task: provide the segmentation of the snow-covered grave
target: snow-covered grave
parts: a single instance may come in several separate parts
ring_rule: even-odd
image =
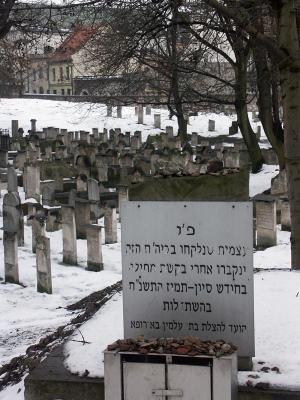
[[[118,225],[118,243],[102,246],[104,270],[97,273],[85,270],[87,257],[86,240],[77,240],[78,267],[62,265],[62,231],[47,233],[51,244],[52,277],[53,295],[36,293],[36,281],[35,256],[31,251],[31,227],[25,225],[25,246],[19,249],[19,269],[22,286],[0,283],[0,309],[2,317],[0,321],[0,366],[6,363],[13,357],[25,353],[27,347],[37,342],[47,334],[71,320],[72,314],[64,308],[91,293],[121,280],[121,261],[120,228]],[[278,245],[254,254],[254,267],[260,270],[254,277],[255,307],[255,336],[256,356],[254,360],[254,372],[239,372],[239,380],[240,384],[256,385],[259,381],[277,387],[300,390],[300,376],[298,372],[300,361],[300,325],[297,320],[300,298],[300,274],[289,270],[290,266],[289,233],[280,231],[278,226]],[[126,131],[142,130],[144,141],[149,133],[154,134],[161,130],[153,128],[153,115],[144,117],[144,125],[138,125],[133,106],[123,109],[123,120],[113,117],[107,118],[105,107],[64,102],[15,99],[1,99],[0,104],[0,127],[9,129],[12,119],[17,119],[26,132],[30,127],[30,118],[38,118],[38,127],[55,126],[76,130],[98,127],[114,128],[119,127]],[[107,345],[123,335],[122,295],[117,294],[86,323],[81,328],[81,332],[71,338],[75,340],[80,339],[82,334],[88,343],[84,344],[69,340],[66,346],[66,365],[72,372],[84,375],[88,369],[90,377],[103,376],[103,351]],[[189,132],[195,131],[202,135],[208,134],[208,120],[213,118],[216,122],[216,131],[210,134],[214,135],[227,134],[234,116],[215,115],[208,114],[190,118]],[[269,188],[271,180],[278,172],[276,166],[264,166],[263,171],[250,177],[250,195],[252,196]],[[0,394],[0,400],[24,399],[24,385],[23,381],[18,384],[6,388]],[[176,122],[168,120],[167,110],[160,110],[162,117],[162,128],[173,125],[176,131]],[[4,264],[0,261],[0,278],[4,277]],[[1,190],[0,211],[5,192]],[[0,260],[3,260],[3,246],[0,246]],[[21,198],[24,202],[24,193],[20,190]],[[0,230],[0,242],[4,231]]]

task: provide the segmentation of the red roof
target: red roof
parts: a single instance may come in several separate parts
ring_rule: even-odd
[[[87,27],[77,27],[64,41],[56,50],[53,54],[50,59],[52,61],[66,61],[70,60],[72,55],[81,49],[84,44],[90,39],[95,32],[95,28]]]

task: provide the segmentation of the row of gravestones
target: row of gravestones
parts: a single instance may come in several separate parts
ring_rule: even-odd
[[[87,241],[87,269],[93,271],[98,271],[103,270],[101,226],[95,224],[91,224],[90,215],[90,206],[89,202],[76,203],[76,207],[65,205],[61,207],[61,221],[63,241],[63,263],[71,265],[77,265],[77,238],[85,238]],[[5,195],[3,201],[3,235],[5,278],[5,282],[19,283],[18,252],[18,246],[24,246],[24,221],[22,209],[17,183],[17,176],[14,168],[9,167],[7,173],[7,187],[8,191]],[[51,264],[50,239],[46,237],[45,228],[45,214],[42,206],[37,203],[32,203],[27,218],[27,223],[32,226],[32,250],[36,255],[37,277],[37,291],[52,294]],[[105,239],[106,244],[117,242],[117,224],[116,209],[106,207],[104,215]],[[79,224],[80,229],[76,229],[76,225],[75,210],[80,216],[81,220]]]

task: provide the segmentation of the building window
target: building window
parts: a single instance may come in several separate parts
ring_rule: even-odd
[[[57,94],[57,90],[53,90],[53,94]]]
[[[70,95],[71,95],[71,89],[67,89],[67,94]]]
[[[36,90],[33,90],[33,93],[36,94]]]
[[[65,93],[65,89],[61,89],[61,95],[63,95],[64,97]]]
[[[44,90],[43,87],[39,87],[39,92],[40,94],[44,94]]]
[[[56,79],[56,73],[55,68],[52,68],[52,78],[54,82]]]
[[[66,68],[66,79],[69,80],[70,78],[70,69],[68,65]]]
[[[63,67],[61,67],[59,68],[60,74],[60,80],[63,81]]]

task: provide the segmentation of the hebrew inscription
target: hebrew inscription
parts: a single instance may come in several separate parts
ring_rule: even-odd
[[[124,323],[125,337],[132,337],[142,334],[148,337],[172,337],[188,335],[200,336],[204,339],[222,339],[230,341],[237,345],[241,356],[254,356],[253,267],[252,236],[252,203],[244,203],[200,202],[127,202],[122,205],[122,256],[124,299]]]

